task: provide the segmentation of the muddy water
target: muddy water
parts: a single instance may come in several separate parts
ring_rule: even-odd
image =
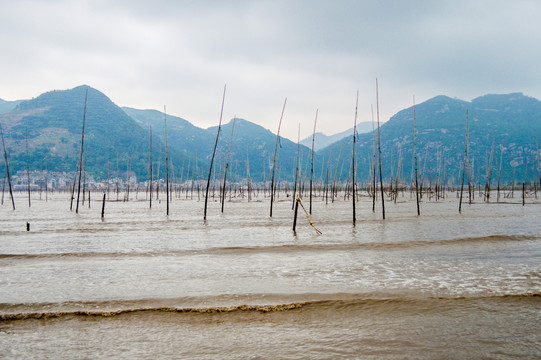
[[[165,202],[154,202],[151,211],[145,201],[107,202],[104,221],[100,219],[101,203],[85,204],[78,215],[70,211],[66,195],[53,195],[47,202],[34,199],[29,210],[21,194],[16,212],[6,204],[0,208],[0,358],[337,358],[537,358],[541,356],[541,204],[490,204],[478,203],[464,206],[460,215],[456,199],[422,203],[422,216],[416,217],[415,203],[406,197],[387,205],[385,222],[368,198],[361,198],[357,208],[357,227],[351,226],[351,204],[342,200],[326,205],[319,200],[313,204],[313,222],[323,234],[318,236],[305,218],[300,216],[296,235],[291,231],[292,219],[291,202],[282,196],[269,219],[269,199],[227,202],[222,215],[218,201],[210,203],[206,222],[202,221],[203,203],[195,200],[173,200],[169,218],[165,214]],[[31,232],[26,232],[26,222],[30,222]]]

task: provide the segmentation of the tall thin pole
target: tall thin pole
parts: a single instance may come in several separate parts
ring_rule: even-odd
[[[153,172],[152,155],[152,127],[153,126],[149,125],[149,150],[150,154],[149,163],[149,208],[153,207],[152,206],[152,202],[153,192],[152,194],[153,188],[152,190],[153,175],[152,170]]]
[[[0,125],[0,133],[2,138],[2,142],[3,146],[5,163],[6,170],[8,181],[9,189],[12,202],[13,210],[15,210],[14,196],[13,195],[11,181],[9,167],[8,161],[7,152],[5,144],[3,132],[1,124]]]
[[[279,139],[279,137],[280,129],[287,100],[287,98],[285,98],[285,99],[279,123],[276,140],[275,147],[273,162],[271,180],[271,192],[270,213],[270,217],[272,217],[273,204],[274,198],[274,183],[275,173],[276,157]]]
[[[79,160],[79,173],[78,177],[79,181],[78,186],[78,191],[76,209],[76,213],[78,213],[81,182],[82,171],[83,165],[82,167],[83,148],[84,142],[85,124],[86,112],[87,98],[88,90],[86,90],[85,93],[85,102],[84,106],[83,123],[82,129],[81,144]]]
[[[352,149],[352,200],[353,222],[353,226],[357,225],[356,224],[356,206],[355,201],[356,203],[355,196],[356,191],[355,187],[356,183],[355,174],[355,156],[356,134],[356,127],[358,108],[358,99],[359,93],[357,90],[356,101],[354,121]]]
[[[207,209],[208,195],[211,176],[216,149],[220,133],[221,127],[225,97],[226,91],[226,85],[224,85],[224,88],[222,102],[218,129],[214,147],[212,155],[211,162],[209,170],[208,179],[206,189],[206,191],[204,209],[204,220],[206,220]]]
[[[379,169],[380,181],[381,193],[382,207],[382,211],[383,219],[385,219],[384,193],[383,187],[382,174],[381,156],[380,131],[379,110],[379,106],[378,85],[378,81],[376,77],[376,100],[377,114],[378,136],[378,151]]]
[[[26,127],[26,137],[25,135],[26,141],[26,151],[27,169],[27,184],[28,198],[28,202],[30,208],[31,206],[30,185],[29,168],[29,164],[28,137],[28,131]]]
[[[371,103],[371,111],[372,127],[373,133],[372,131],[373,139],[373,166],[372,170],[373,172],[372,176],[373,184],[373,194],[372,209],[374,213],[375,211],[376,195],[377,194],[376,183],[376,145],[375,136],[374,115],[373,106]]]
[[[166,111],[166,107],[164,104],[164,116],[165,136],[165,145],[166,165],[166,198],[167,196],[166,205],[167,208],[166,213],[168,217],[169,215],[169,201],[170,203],[169,196],[169,166],[168,155],[167,136],[167,132]]]
[[[227,175],[229,164],[231,148],[232,141],[235,123],[236,117],[234,117],[233,120],[232,128],[230,138],[227,157],[226,164],[224,172],[224,178],[222,186],[222,191],[221,202],[222,200],[221,212],[223,213],[224,209],[225,197],[225,191],[226,187]]]
[[[314,124],[314,128],[312,140],[311,157],[310,179],[310,183],[309,204],[309,213],[312,214],[312,191],[313,171],[313,167],[314,147],[315,137],[316,127],[318,114],[318,110],[317,108],[316,112]]]
[[[413,101],[414,123],[414,156],[415,176],[416,198],[417,211],[418,217],[420,214],[419,194],[418,177],[418,166],[417,162],[416,143],[417,145],[416,138],[416,117],[415,100],[415,96],[413,96]]]
[[[292,210],[294,209],[296,202],[296,198],[297,182],[299,170],[299,163],[300,143],[300,124],[299,122],[298,129],[298,135],[297,150],[296,169],[294,187],[293,192],[293,196]]]
[[[459,213],[461,212],[461,208],[463,195],[463,191],[465,172],[465,168],[467,160],[468,139],[468,109],[466,112],[466,137],[465,148],[463,166],[462,179],[460,196],[459,207]]]

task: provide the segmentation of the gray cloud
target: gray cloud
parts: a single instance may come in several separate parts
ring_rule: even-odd
[[[334,133],[350,127],[353,121],[356,90],[360,92],[359,121],[370,120],[370,105],[375,103],[375,78],[379,77],[381,117],[384,121],[402,108],[410,105],[413,93],[419,102],[440,94],[469,99],[483,94],[520,91],[541,99],[541,72],[537,69],[541,58],[541,34],[537,29],[541,3],[527,0],[510,1],[345,1],[123,1],[10,1],[0,0],[0,36],[2,79],[0,83],[0,98],[11,100],[32,97],[51,89],[65,89],[85,83],[104,92],[119,105],[160,109],[166,103],[172,114],[184,117],[200,126],[214,126],[218,118],[223,84],[227,82],[226,117],[240,116],[275,131],[284,97],[288,97],[283,134],[295,140],[297,125],[301,121],[303,135],[309,134],[316,107],[320,110],[318,128],[327,133]]]

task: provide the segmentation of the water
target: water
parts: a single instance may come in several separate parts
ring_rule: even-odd
[[[218,201],[209,202],[207,221],[203,221],[203,202],[173,199],[170,217],[165,216],[165,202],[154,202],[151,211],[145,201],[106,202],[105,219],[100,219],[101,203],[95,202],[80,208],[80,215],[70,212],[66,194],[53,194],[47,202],[34,199],[29,209],[22,193],[16,200],[17,210],[12,211],[9,202],[0,207],[0,358],[44,358],[67,359],[90,358],[300,358],[431,358],[541,358],[541,203],[529,198],[529,204],[465,204],[460,215],[456,198],[421,203],[422,216],[416,217],[415,202],[406,197],[386,205],[387,220],[382,221],[379,208],[373,214],[371,200],[362,197],[357,206],[357,227],[351,225],[351,203],[341,200],[326,206],[321,200],[314,201],[312,221],[323,234],[318,236],[300,212],[296,235],[292,231],[291,202],[282,195],[269,218],[269,199],[227,201],[222,215]],[[28,220],[32,231],[25,231]]]

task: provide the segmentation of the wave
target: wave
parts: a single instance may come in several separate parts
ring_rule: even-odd
[[[541,239],[541,235],[487,235],[489,236],[434,240],[422,240],[391,242],[342,243],[338,244],[287,244],[263,246],[213,247],[209,248],[193,249],[186,249],[155,251],[121,252],[117,251],[105,252],[76,252],[54,253],[28,254],[0,254],[0,259],[40,259],[102,257],[112,258],[125,257],[145,257],[168,256],[205,255],[222,255],[260,253],[280,253],[299,252],[373,250],[395,250],[422,247],[435,246],[463,245],[482,243],[493,243],[515,241],[532,241]]]
[[[498,302],[505,302],[510,303],[514,306],[519,303],[532,302],[533,306],[538,307],[541,303],[541,292],[532,293],[477,296],[442,297],[411,297],[403,296],[369,297],[358,294],[332,294],[328,295],[320,294],[320,299],[271,304],[241,304],[225,306],[161,306],[162,302],[174,303],[175,299],[123,300],[96,302],[72,302],[53,304],[0,304],[0,322],[28,320],[43,320],[72,317],[98,317],[105,318],[136,313],[210,314],[259,313],[270,313],[308,310],[337,312],[344,311],[370,311],[370,313],[413,310],[417,312],[440,311],[445,311],[455,305],[462,306],[466,303],[474,302],[478,304],[483,302],[491,304]]]

